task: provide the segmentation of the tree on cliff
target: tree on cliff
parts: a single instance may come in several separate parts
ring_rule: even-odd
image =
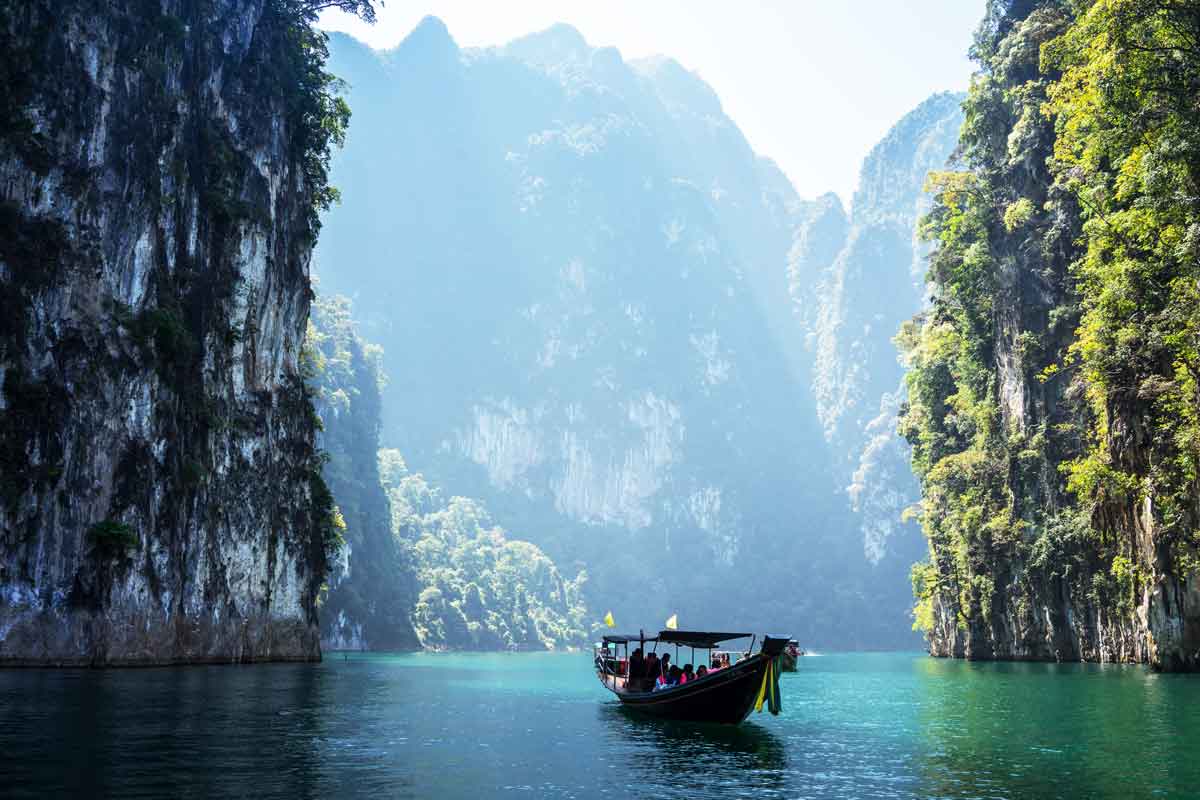
[[[380,386],[384,379],[379,367],[380,349],[358,337],[348,298],[318,295],[314,300],[305,343],[307,378],[322,425],[317,440],[325,455],[322,474],[340,511],[346,547],[333,561],[321,609],[322,642],[333,649],[414,649],[419,645],[410,621],[416,594],[415,577],[407,549],[392,533],[389,503],[380,479],[377,460],[381,422]]]
[[[1103,0],[1085,5],[1076,24],[1044,50],[1044,66],[1063,70],[1048,108],[1057,123],[1056,170],[1059,181],[1079,197],[1083,212],[1085,253],[1076,265],[1084,311],[1077,341],[1070,354],[1081,366],[1095,423],[1088,435],[1088,453],[1069,465],[1072,488],[1089,509],[1094,527],[1102,531],[1148,502],[1153,510],[1157,544],[1167,551],[1157,568],[1193,574],[1200,565],[1200,288],[1200,30],[1200,3],[1193,0]],[[1132,576],[1142,582],[1150,576],[1145,564]]]
[[[391,502],[393,532],[408,548],[422,588],[413,613],[413,623],[425,647],[457,649],[541,649],[583,645],[590,630],[582,592],[588,576],[583,572],[566,581],[555,564],[540,548],[528,542],[511,539],[506,531],[495,524],[480,502],[460,496],[446,499],[418,473],[410,473],[397,450],[379,450],[380,472]]]
[[[993,0],[972,51],[981,65],[968,98],[960,147],[962,171],[932,177],[936,204],[924,227],[937,246],[930,260],[934,307],[903,329],[898,341],[912,368],[908,378],[910,400],[900,429],[913,445],[913,465],[923,485],[922,515],[932,560],[913,569],[917,625],[927,630],[935,653],[977,656],[1147,660],[1162,667],[1197,667],[1194,622],[1200,614],[1187,588],[1198,567],[1200,440],[1198,257],[1200,250],[1200,108],[1200,4],[1191,0],[1097,0],[1022,2]]]

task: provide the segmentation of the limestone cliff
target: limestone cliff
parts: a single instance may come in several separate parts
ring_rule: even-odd
[[[303,3],[266,0],[84,2],[39,0],[0,5],[0,445],[0,664],[114,664],[319,658],[316,599],[325,572],[331,503],[313,451],[314,418],[297,366],[309,305],[308,264],[316,229],[316,207],[327,198],[323,165],[329,133],[319,129],[330,100],[321,66],[324,39],[310,29]]]
[[[357,119],[334,168],[346,200],[329,214],[319,253],[329,265],[321,276],[333,290],[353,296],[366,337],[383,345],[390,382],[384,401],[384,438],[436,484],[485,502],[497,521],[538,545],[567,576],[586,566],[588,600],[626,619],[640,614],[789,627],[808,642],[840,647],[911,646],[904,579],[921,543],[916,528],[900,529],[904,458],[875,459],[858,518],[845,495],[869,443],[887,436],[892,417],[864,432],[901,379],[891,340],[900,321],[920,307],[921,283],[914,276],[913,224],[921,209],[924,169],[939,167],[953,145],[959,99],[939,95],[908,116],[868,161],[853,223],[827,199],[803,201],[777,167],[754,152],[709,85],[668,57],[627,61],[615,49],[594,47],[570,26],[558,25],[495,49],[461,49],[441,22],[430,17],[393,51],[374,52],[345,36],[332,40],[334,70],[346,78]],[[841,380],[858,405],[844,412],[846,437],[825,440],[811,387],[817,348],[804,347],[817,322],[794,312],[796,306],[821,312],[829,387]]]
[[[378,465],[381,407],[379,349],[358,337],[352,317],[352,306],[345,297],[335,296],[314,299],[305,352],[306,377],[314,390],[316,410],[322,422],[317,442],[324,455],[324,475],[342,516],[344,544],[330,570],[326,592],[320,603],[322,648],[337,650],[412,650],[421,646],[410,619],[418,596],[416,577],[408,544],[393,532],[392,513]]]
[[[980,69],[967,100],[958,169],[935,178],[936,202],[926,228],[937,239],[929,270],[934,301],[899,337],[910,364],[909,400],[899,427],[913,446],[913,465],[923,484],[921,512],[931,557],[913,570],[917,620],[934,655],[971,658],[1144,662],[1165,670],[1200,668],[1200,589],[1197,584],[1200,411],[1196,264],[1200,138],[1195,130],[1196,56],[1180,70],[1171,36],[1197,37],[1200,19],[1179,5],[1149,4],[1136,15],[1126,5],[1075,15],[1090,4],[992,1],[975,43]],[[1073,137],[1105,139],[1104,158],[1085,150]],[[1171,69],[1129,63],[1165,55]],[[1065,80],[1062,64],[1082,69]],[[1173,237],[1190,228],[1188,245]],[[1147,80],[1155,89],[1130,88]]]
[[[931,203],[923,189],[928,172],[943,168],[955,147],[962,122],[962,94],[942,93],[932,96],[902,118],[864,160],[851,214],[847,217],[835,195],[823,196],[798,230],[788,258],[789,290],[811,355],[811,383],[817,412],[839,479],[858,518],[864,557],[875,566],[888,559],[905,572],[919,553],[915,529],[902,536],[901,512],[919,496],[909,468],[907,448],[896,434],[896,414],[904,397],[903,374],[892,340],[901,323],[925,305],[924,259],[928,249],[919,239],[916,226]]]
[[[329,213],[319,250],[323,285],[353,298],[365,337],[382,345],[389,383],[384,396],[384,440],[433,483],[484,503],[499,524],[537,545],[567,577],[587,570],[586,599],[624,619],[664,619],[673,612],[712,624],[784,626],[809,642],[855,646],[907,637],[901,580],[884,589],[871,580],[830,472],[808,389],[807,357],[787,293],[787,253],[806,206],[775,166],[755,154],[710,87],[670,58],[627,62],[616,50],[591,46],[576,30],[562,24],[494,49],[459,49],[442,22],[427,18],[396,49],[376,53],[344,36],[331,40],[333,70],[346,79],[356,121],[334,168],[345,202]],[[767,584],[804,587],[801,591],[762,591]]]

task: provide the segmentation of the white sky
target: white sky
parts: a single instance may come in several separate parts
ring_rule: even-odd
[[[935,91],[966,89],[973,64],[965,57],[972,33],[983,14],[985,0],[642,0],[474,0],[387,0],[374,27],[339,12],[326,12],[321,19],[322,27],[345,31],[379,49],[397,45],[426,14],[442,18],[460,47],[495,45],[561,21],[575,26],[593,46],[616,46],[627,59],[657,54],[673,57],[713,86],[730,117],[739,125],[757,152],[777,160],[802,196],[810,197],[832,189],[848,201],[856,184],[859,165],[869,150],[902,115]]]

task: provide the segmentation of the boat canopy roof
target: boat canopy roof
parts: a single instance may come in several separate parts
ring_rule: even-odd
[[[603,642],[610,644],[625,644],[643,642],[649,643],[658,642],[683,646],[702,648],[712,648],[722,642],[751,637],[752,633],[663,630],[656,635],[620,634],[603,634]]]
[[[603,636],[603,641],[606,643],[621,644],[636,643],[641,641],[650,642],[658,641],[658,639],[652,635],[648,636],[616,634],[607,634]]]
[[[722,642],[751,637],[752,633],[730,632],[713,632],[695,631],[663,630],[658,633],[657,641],[691,647],[711,648]]]

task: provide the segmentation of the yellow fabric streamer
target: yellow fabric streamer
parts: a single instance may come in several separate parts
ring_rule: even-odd
[[[755,711],[761,713],[768,684],[771,679],[771,671],[773,667],[773,662],[768,662],[766,670],[764,672],[764,677],[755,702]]]
[[[604,622],[607,627],[611,628],[615,626],[615,622],[611,610],[604,616]]]

